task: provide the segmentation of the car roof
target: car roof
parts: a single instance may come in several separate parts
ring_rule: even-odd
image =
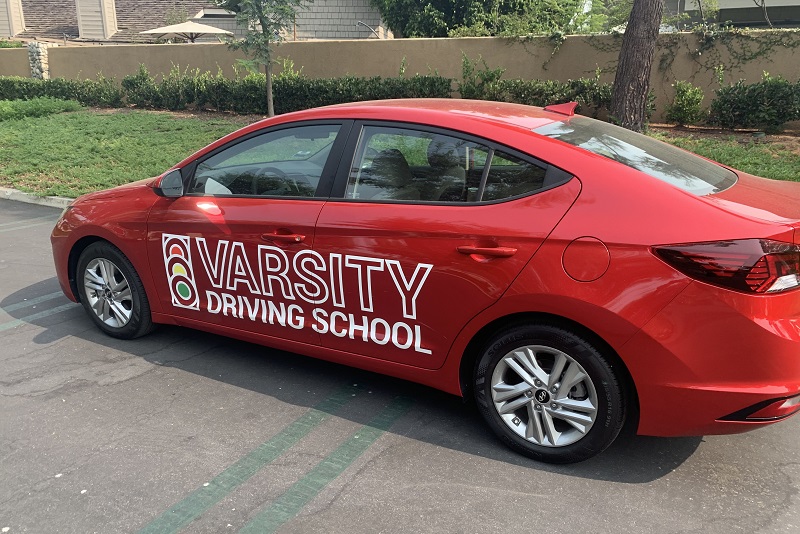
[[[415,122],[431,122],[446,126],[448,121],[456,118],[481,122],[489,121],[528,129],[532,129],[567,118],[563,114],[547,111],[542,108],[511,103],[475,100],[441,98],[443,99],[403,99],[357,102],[329,106],[287,114],[286,119],[297,120],[319,118],[350,118]]]
[[[538,107],[501,102],[443,98],[441,99],[402,99],[358,102],[327,106],[283,114],[262,120],[231,133],[193,154],[175,166],[180,167],[232,140],[268,127],[302,121],[321,120],[366,120],[399,122],[423,124],[467,132],[480,132],[480,125],[490,123],[506,128],[532,130],[538,127],[569,118],[564,114],[548,111]]]

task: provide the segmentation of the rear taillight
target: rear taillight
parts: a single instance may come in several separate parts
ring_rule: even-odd
[[[793,244],[763,239],[738,240],[659,246],[652,248],[655,254],[670,265],[691,278],[719,286],[744,292],[761,294],[782,292],[800,287],[800,246]]]

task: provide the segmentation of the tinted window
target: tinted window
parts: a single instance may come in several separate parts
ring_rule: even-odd
[[[523,160],[519,158],[500,152],[495,152],[492,157],[484,192],[481,200],[486,201],[498,200],[527,194],[542,188],[545,182],[546,168]]]
[[[566,121],[552,123],[535,129],[534,132],[566,142],[626,165],[684,190],[701,196],[725,190],[736,182],[737,175],[723,167],[667,144],[620,127],[585,117],[573,117]]]
[[[284,129],[259,135],[233,145],[199,163],[189,189],[189,193],[223,196],[231,195],[312,197],[315,193],[327,158],[339,129],[339,125],[316,125]]]
[[[479,143],[437,133],[401,128],[366,126],[362,131],[351,169],[344,198],[379,201],[463,202],[496,201],[528,194],[537,190],[567,181],[571,176],[545,164],[492,149]]]
[[[487,148],[476,143],[437,133],[398,128],[368,126],[363,129],[348,181],[345,197],[353,199],[376,200],[399,200],[433,202],[464,202],[472,199],[478,190],[488,152]]]

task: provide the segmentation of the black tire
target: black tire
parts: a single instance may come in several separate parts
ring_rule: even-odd
[[[595,347],[578,335],[557,326],[532,324],[512,327],[499,333],[485,347],[477,362],[474,374],[473,389],[478,409],[490,427],[506,445],[518,452],[539,461],[559,464],[583,461],[605,450],[618,435],[624,424],[626,412],[625,398],[621,383],[608,359]],[[530,368],[526,362],[535,362]]]
[[[89,245],[81,254],[77,262],[76,281],[81,302],[88,315],[101,330],[110,336],[122,339],[133,339],[149,333],[153,326],[148,298],[140,278],[128,258],[116,247],[106,241],[99,241]],[[113,301],[113,305],[103,305]]]

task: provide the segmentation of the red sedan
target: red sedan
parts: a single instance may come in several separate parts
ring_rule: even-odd
[[[573,113],[574,103],[540,108],[501,103],[451,100],[410,100],[348,104],[288,114],[247,126],[204,148],[159,177],[79,197],[65,212],[51,234],[57,274],[65,295],[83,305],[93,321],[110,336],[129,339],[148,333],[155,322],[191,327],[415,381],[474,400],[491,429],[511,448],[544,462],[579,462],[607,448],[627,420],[643,435],[676,436],[742,432],[781,420],[800,410],[800,185],[750,176],[638,134]]]

